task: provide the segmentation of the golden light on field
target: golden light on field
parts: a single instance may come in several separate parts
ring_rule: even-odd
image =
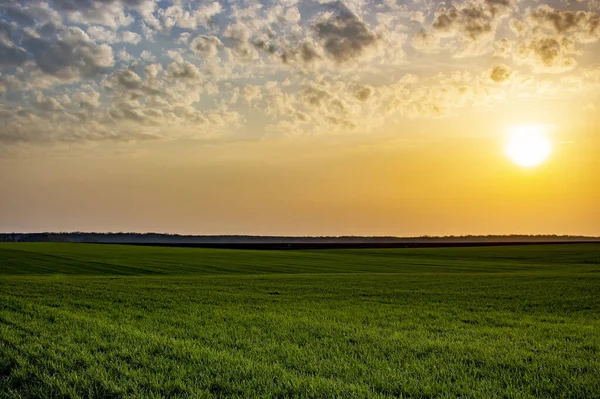
[[[548,139],[544,134],[546,129],[542,126],[517,126],[512,128],[510,132],[511,136],[510,140],[506,148],[506,154],[512,161],[521,166],[528,167],[532,167],[540,164],[552,153],[552,145]]]

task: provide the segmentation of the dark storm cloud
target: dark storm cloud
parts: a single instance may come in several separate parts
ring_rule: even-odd
[[[377,43],[377,36],[371,32],[367,25],[362,21],[349,9],[342,3],[338,1],[327,5],[330,10],[333,11],[333,15],[327,19],[316,23],[313,28],[316,35],[323,45],[325,53],[331,57],[336,63],[343,63],[358,58],[369,48],[374,47]]]

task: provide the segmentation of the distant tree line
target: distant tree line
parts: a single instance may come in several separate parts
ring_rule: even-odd
[[[71,232],[45,232],[43,233],[0,233],[0,242],[63,242],[86,243],[123,243],[208,244],[252,243],[263,244],[302,243],[401,243],[424,242],[527,242],[566,241],[599,241],[600,237],[565,235],[480,235],[446,236],[397,237],[389,236],[308,236],[304,237],[290,236],[261,236],[239,235],[182,235],[174,234],[121,232],[117,233]]]

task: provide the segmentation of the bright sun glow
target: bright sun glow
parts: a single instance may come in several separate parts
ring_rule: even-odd
[[[507,156],[514,162],[519,165],[526,167],[531,167],[540,164],[550,155],[552,148],[550,141],[544,135],[545,129],[540,126],[518,126],[511,129],[511,137],[506,149]]]

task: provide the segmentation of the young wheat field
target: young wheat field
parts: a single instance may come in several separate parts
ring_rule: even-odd
[[[0,248],[0,398],[596,398],[600,397],[600,244],[413,249],[265,251],[48,243],[1,243]]]

